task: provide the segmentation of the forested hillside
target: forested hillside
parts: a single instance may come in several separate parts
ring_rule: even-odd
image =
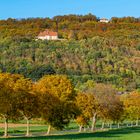
[[[131,17],[119,18],[112,17],[109,23],[100,23],[98,18],[91,14],[82,16],[71,15],[65,16],[57,16],[51,19],[47,18],[14,19],[0,20],[0,71],[3,72],[18,73],[35,80],[33,81],[37,80],[46,74],[65,74],[69,76],[75,86],[77,87],[89,80],[94,80],[95,82],[108,83],[112,84],[116,87],[121,91],[131,91],[140,88],[140,19]],[[67,40],[61,41],[40,41],[42,40],[35,41],[35,37],[37,36],[40,31],[42,31],[47,28],[58,31],[59,37]]]

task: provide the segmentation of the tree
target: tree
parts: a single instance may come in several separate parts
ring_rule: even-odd
[[[37,90],[39,102],[39,107],[41,118],[45,120],[49,125],[48,128],[47,135],[50,134],[51,126],[58,128],[61,127],[60,125],[64,126],[62,125],[64,125],[63,122],[59,122],[61,123],[57,124],[58,119],[57,118],[59,114],[58,110],[59,111],[58,109],[57,111],[57,108],[60,104],[60,102],[58,98],[48,93],[41,93]]]
[[[79,93],[76,98],[76,104],[79,109],[80,113],[80,114],[77,119],[77,122],[80,124],[79,131],[81,131],[82,126],[87,124],[88,121],[86,120],[90,120],[92,117],[92,125],[91,130],[93,131],[95,128],[96,116],[99,108],[99,104],[98,103],[95,99],[94,95],[90,93]]]
[[[124,105],[126,118],[131,120],[132,121],[136,121],[136,125],[137,127],[139,122],[140,116],[140,93],[136,91],[134,91],[129,94],[122,97],[122,98]]]
[[[117,91],[110,85],[101,84],[97,84],[92,88],[88,89],[87,93],[88,92],[89,92],[93,94],[95,98],[95,101],[98,102],[98,109],[95,113],[96,116],[93,119],[93,126],[95,126],[94,122],[95,123],[96,121],[95,120],[97,116],[101,118],[102,118],[104,124],[104,121],[119,121],[121,117],[121,116],[123,113],[123,107],[122,103],[118,97],[117,95]]]
[[[117,123],[119,129],[120,125],[120,124],[123,120],[124,122],[125,117],[124,119],[124,107],[123,103],[120,99],[120,97],[116,95],[115,97],[110,100],[109,99],[108,107],[106,107],[106,111],[107,111],[106,113],[102,112],[104,113],[100,113],[102,114],[104,119],[108,121],[114,121],[112,122]]]
[[[75,111],[73,110],[75,109],[74,106],[73,101],[75,97],[75,95],[72,84],[71,83],[67,77],[62,75],[48,75],[41,78],[36,85],[36,90],[39,94],[40,92],[40,100],[41,114],[44,120],[45,119],[49,124],[49,126],[47,134],[49,134],[51,126],[58,129],[62,129],[64,126],[68,124],[70,120],[74,115]]]
[[[4,136],[7,137],[8,135],[8,120],[11,119],[15,119],[19,117],[17,116],[19,116],[17,111],[16,104],[17,104],[15,100],[16,98],[15,99],[15,94],[13,88],[14,83],[19,77],[19,75],[14,75],[6,73],[4,74],[1,73],[0,76],[0,114],[3,118],[5,121],[5,127]]]
[[[31,135],[29,133],[30,128],[29,130],[29,124],[30,120],[34,117],[39,116],[38,109],[38,100],[36,95],[33,91],[33,84],[31,80],[29,79],[27,79],[22,76],[21,77],[21,78],[16,81],[13,88],[14,88],[14,90],[16,94],[17,108],[22,117],[26,120],[27,124],[27,128],[26,135],[27,136]]]
[[[82,115],[81,115],[77,117],[76,120],[76,121],[79,125],[79,132],[81,132],[83,127],[84,126],[88,125],[89,121],[89,119]]]

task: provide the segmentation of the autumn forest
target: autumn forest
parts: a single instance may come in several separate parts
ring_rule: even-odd
[[[112,17],[108,23],[102,23],[99,18],[92,14],[88,14],[86,15],[72,15],[56,16],[52,18],[38,18],[16,19],[10,18],[6,20],[0,20],[0,103],[0,116],[4,119],[6,124],[8,124],[8,120],[26,120],[28,125],[31,118],[41,118],[46,121],[49,126],[48,133],[49,135],[51,127],[61,130],[73,119],[79,126],[79,130],[81,133],[83,127],[90,126],[92,131],[95,129],[96,121],[101,119],[103,129],[105,123],[109,122],[110,124],[115,123],[119,126],[123,121],[130,120],[132,124],[139,125],[140,113],[140,18],[128,17],[116,18],[118,17]],[[52,40],[36,40],[36,38],[40,32],[46,29],[49,29],[58,32],[58,36],[61,40],[50,41]],[[5,136],[7,136],[7,126],[5,126]],[[29,135],[29,131],[27,126],[27,135]],[[3,108],[6,103],[7,105]]]

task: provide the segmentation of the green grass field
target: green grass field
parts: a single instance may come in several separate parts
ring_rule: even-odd
[[[140,140],[140,127],[134,127],[132,128],[115,129],[111,130],[102,132],[88,133],[76,133],[76,132],[72,134],[71,132],[71,134],[59,135],[45,136],[27,137],[29,138],[25,137],[21,137],[7,138],[8,139],[13,139],[13,140],[17,139],[22,140],[27,139],[32,140],[37,139],[58,140],[71,140],[75,139],[88,140]],[[0,139],[5,139],[3,138],[2,138]]]
[[[99,130],[101,127],[101,123],[102,122],[98,121],[96,127],[98,129],[98,132],[90,133],[92,132],[88,131],[83,133],[78,133],[78,125],[73,121],[63,130],[65,131],[59,131],[52,129],[51,132],[52,135],[48,136],[44,136],[47,131],[47,125],[43,125],[43,122],[39,122],[38,120],[38,124],[41,126],[32,126],[30,127],[30,131],[32,135],[32,137],[24,137],[26,132],[26,127],[19,127],[9,128],[8,132],[10,136],[15,136],[6,139],[21,140],[28,139],[30,140],[39,139],[62,140],[70,140],[74,139],[89,140],[140,140],[140,127],[133,127],[123,128],[127,126],[126,124],[129,124],[130,126],[130,122],[126,122],[123,124],[121,124],[122,129],[116,129],[117,125],[115,124],[111,125],[113,126],[113,129],[111,130],[101,131]],[[4,128],[0,128],[0,139],[5,139],[1,136],[3,135]],[[31,121],[32,124],[37,124],[37,122],[35,121]],[[22,124],[26,122],[20,122]]]

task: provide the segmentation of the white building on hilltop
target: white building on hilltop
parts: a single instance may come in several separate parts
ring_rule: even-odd
[[[38,34],[37,39],[46,40],[58,40],[58,33],[47,29],[44,31],[39,33],[39,36]]]
[[[105,18],[101,18],[103,19],[100,19],[100,22],[104,23],[108,23],[109,21],[109,20]]]

